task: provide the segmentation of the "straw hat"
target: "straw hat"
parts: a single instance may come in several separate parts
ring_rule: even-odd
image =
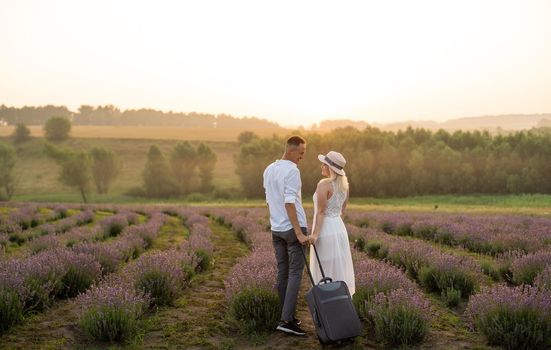
[[[336,174],[344,176],[345,175],[345,171],[343,169],[346,163],[346,161],[344,157],[343,157],[341,153],[333,151],[329,151],[326,155],[318,155],[318,159],[323,163],[329,166]]]

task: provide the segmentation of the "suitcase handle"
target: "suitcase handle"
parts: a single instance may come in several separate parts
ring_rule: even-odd
[[[323,282],[326,283],[332,282],[332,279],[325,276],[315,245],[316,244],[312,244],[315,253],[316,259],[320,268],[320,272],[321,272],[323,278],[320,281],[321,284]],[[314,280],[304,251],[304,247],[301,247],[301,250],[310,279],[313,287],[316,285]]]

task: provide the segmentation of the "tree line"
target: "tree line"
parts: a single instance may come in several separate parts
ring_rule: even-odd
[[[392,197],[438,194],[488,194],[551,193],[551,129],[542,128],[502,135],[492,135],[488,132],[472,131],[457,131],[452,133],[442,130],[435,132],[424,129],[408,129],[396,132],[384,131],[371,127],[363,129],[343,128],[328,133],[301,135],[307,139],[307,154],[300,164],[304,196],[311,196],[321,175],[317,155],[333,150],[343,153],[347,160],[346,171],[350,181],[351,196]],[[131,190],[129,194],[148,197],[174,197],[197,193],[212,194],[215,189],[213,185],[213,172],[218,156],[203,142],[194,148],[189,142],[177,142],[166,157],[155,144],[148,151],[146,164],[141,174],[142,186]],[[45,154],[59,164],[61,182],[78,190],[85,202],[94,184],[98,193],[107,193],[123,165],[117,155],[105,148],[94,148],[87,151],[79,151],[63,148],[63,141],[69,137],[71,123],[67,118],[55,117],[48,120],[44,126],[46,141]],[[234,158],[243,196],[250,198],[263,198],[262,173],[268,164],[281,157],[285,139],[277,136],[262,138],[252,132],[242,132],[238,138],[240,149]],[[17,153],[12,145],[0,143],[0,197],[9,199],[16,190],[16,177],[13,173],[17,159]],[[14,130],[13,141],[16,145],[29,140],[29,129],[21,124]]]
[[[37,107],[29,106],[19,108],[0,105],[0,120],[4,120],[10,125],[24,124],[29,125],[43,125],[52,116],[64,117],[72,121],[73,125],[118,125],[135,126],[139,125],[148,126],[179,126],[193,128],[258,128],[281,129],[278,124],[262,119],[254,117],[237,118],[226,114],[215,115],[211,114],[191,112],[190,113],[168,112],[151,109],[139,109],[121,110],[114,105],[96,106],[84,105],[80,106],[77,112],[73,112],[64,106],[54,106],[50,105]]]
[[[351,196],[392,197],[438,194],[490,194],[551,193],[551,129],[537,129],[493,136],[487,132],[474,131],[470,132],[458,131],[452,133],[442,130],[435,132],[424,129],[408,129],[396,132],[382,131],[376,128],[368,127],[363,130],[351,128],[338,129],[324,135],[316,134],[301,135],[307,139],[307,154],[300,164],[304,195],[312,195],[321,176],[317,154],[324,154],[331,150],[340,151],[347,160],[346,170],[350,183]],[[285,139],[280,137],[261,138],[249,132],[240,135],[240,152],[235,157],[237,171],[244,193],[248,197],[264,197],[262,182],[263,169],[271,162],[281,157]]]

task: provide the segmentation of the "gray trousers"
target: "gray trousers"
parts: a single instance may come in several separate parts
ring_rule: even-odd
[[[272,242],[274,247],[277,264],[277,288],[282,311],[281,318],[282,321],[292,321],[295,314],[297,298],[301,283],[304,265],[305,264],[302,250],[303,248],[297,239],[294,230],[292,230],[282,232],[272,231]],[[306,228],[301,228],[304,234],[308,234]]]

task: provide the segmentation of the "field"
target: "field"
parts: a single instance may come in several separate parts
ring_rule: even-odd
[[[15,167],[15,173],[18,179],[15,200],[69,201],[73,198],[79,201],[77,192],[73,189],[64,186],[58,182],[58,166],[55,162],[44,155],[43,139],[37,138],[19,147],[18,154],[18,160]],[[141,174],[144,168],[147,153],[150,146],[156,144],[167,158],[177,141],[173,140],[163,140],[139,139],[133,140],[100,138],[96,139],[77,138],[61,143],[61,147],[76,150],[88,150],[94,147],[103,147],[111,149],[119,156],[123,163],[121,173],[115,180],[109,193],[101,196],[93,194],[91,199],[99,201],[115,201],[131,188],[142,185]],[[218,158],[214,172],[214,185],[222,189],[232,189],[239,186],[232,155],[239,151],[237,142],[205,142],[216,153]],[[191,142],[196,146],[198,142]]]
[[[275,262],[267,228],[267,210],[241,202],[242,206],[214,205],[204,206],[146,205],[1,203],[0,208],[0,244],[3,248],[0,262],[0,331],[0,349],[141,349],[145,348],[246,349],[287,349],[320,348],[303,296],[309,287],[305,274],[300,294],[297,317],[302,320],[308,336],[301,338],[281,335],[271,330],[278,318],[277,298],[272,288],[275,280]],[[542,211],[541,215],[521,215],[511,208],[491,213],[480,210],[469,213],[456,210],[427,210],[425,206],[443,198],[429,198],[426,203],[388,200],[375,204],[360,200],[349,208],[345,217],[353,251],[357,290],[354,300],[363,322],[363,335],[340,347],[347,349],[386,349],[400,346],[424,349],[454,349],[545,348],[551,339],[551,217]],[[486,200],[470,198],[464,206],[477,201],[484,208]],[[444,209],[454,201],[449,198],[441,205]],[[506,322],[515,318],[512,329]],[[388,210],[393,206],[401,210]]]
[[[73,137],[60,145],[77,151],[99,146],[112,149],[123,161],[122,171],[108,194],[90,196],[91,204],[83,205],[77,192],[58,183],[58,165],[44,155],[40,128],[32,128],[33,140],[18,147],[17,190],[12,202],[0,202],[0,349],[159,349],[288,349],[321,348],[303,296],[310,286],[304,275],[297,313],[308,335],[304,338],[288,337],[273,331],[279,317],[277,297],[273,289],[276,272],[264,200],[241,198],[233,157],[240,149],[235,139],[240,131],[165,128],[113,127],[74,127]],[[346,349],[418,348],[423,349],[542,349],[551,346],[551,196],[534,194],[498,196],[484,195],[456,196],[452,195],[399,198],[351,198],[345,218],[353,253],[357,287],[354,302],[363,322],[363,335],[340,346]],[[167,157],[177,140],[189,140],[196,146],[201,138],[216,152],[218,159],[214,173],[214,186],[235,196],[230,199],[193,198],[151,199],[129,196],[126,191],[140,185],[148,148],[155,143]],[[312,209],[310,197],[302,198],[311,219]],[[6,141],[10,131],[1,128],[0,141]]]

